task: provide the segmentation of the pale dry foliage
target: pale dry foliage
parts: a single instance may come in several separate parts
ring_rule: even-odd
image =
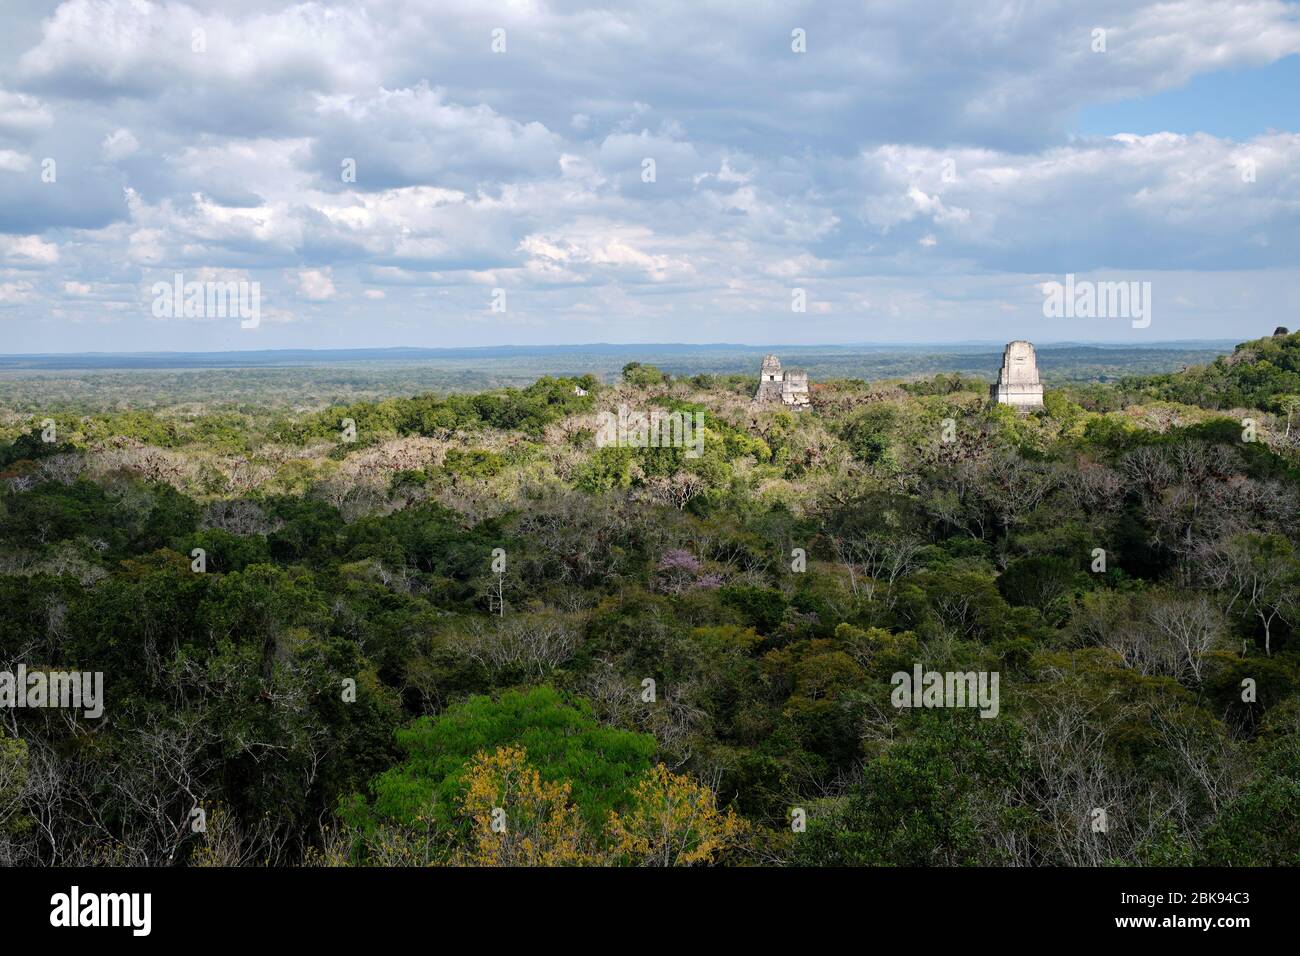
[[[1203,680],[1205,655],[1217,648],[1225,647],[1227,630],[1224,614],[1208,595],[1198,592],[1173,592],[1155,590],[1139,595],[1107,595],[1105,599],[1093,598],[1081,602],[1073,618],[1073,630],[1082,643],[1108,648],[1120,655],[1125,665],[1145,675],[1167,676],[1191,685],[1198,685]]]
[[[447,451],[453,444],[443,440],[419,436],[410,436],[385,442],[377,446],[361,449],[347,456],[340,465],[339,476],[347,480],[378,480],[384,482],[398,472],[441,466]]]
[[[1222,444],[1203,442],[1185,442],[1170,447],[1144,446],[1126,454],[1118,464],[1129,488],[1137,494],[1154,529],[1154,540],[1183,557],[1194,556],[1213,541],[1256,528],[1289,529],[1300,516],[1300,499],[1293,490],[1276,481],[1247,478],[1238,454]]]
[[[108,576],[108,572],[99,564],[87,558],[85,552],[97,550],[98,542],[88,542],[84,538],[77,541],[64,541],[56,544],[50,554],[39,560],[35,558],[37,552],[27,551],[0,552],[0,574],[30,576],[45,574],[76,579],[81,586],[88,587]]]
[[[1031,768],[1010,791],[1010,806],[1032,813],[1039,822],[1031,841],[1015,828],[993,827],[992,838],[1010,864],[1023,866],[1056,865],[1096,867],[1115,860],[1135,864],[1134,849],[1160,831],[1165,821],[1185,817],[1190,799],[1189,792],[1154,789],[1136,770],[1117,767],[1106,755],[1107,738],[1134,713],[1123,708],[1104,717],[1102,707],[1083,710],[1074,702],[1048,701],[1043,709],[1024,721],[1025,745]],[[1105,829],[1094,829],[1100,811],[1104,813]]]
[[[676,769],[693,761],[696,756],[694,744],[707,731],[710,718],[706,706],[695,699],[706,695],[695,678],[656,688],[656,699],[652,707],[643,700],[644,689],[640,680],[623,675],[611,660],[600,660],[583,679],[580,693],[591,702],[594,716],[604,725],[654,735],[660,754]]]
[[[254,501],[243,499],[224,499],[210,502],[204,509],[201,520],[201,527],[219,529],[238,536],[265,535],[272,533],[282,525],[281,521],[268,518],[259,504]]]
[[[484,668],[494,680],[503,674],[521,675],[530,679],[541,679],[569,661],[577,650],[579,643],[578,630],[573,622],[558,614],[513,615],[507,618],[474,619],[468,626],[468,633],[456,646],[461,653]]]
[[[375,476],[362,477],[353,475],[336,477],[316,484],[311,493],[338,510],[345,523],[351,523],[363,517],[385,514],[398,509],[400,503],[390,499],[387,478]]]
[[[166,483],[179,490],[192,487],[198,478],[199,466],[192,456],[147,445],[136,440],[119,438],[93,443],[85,454],[84,474],[98,481],[116,474],[125,473],[150,481]]]

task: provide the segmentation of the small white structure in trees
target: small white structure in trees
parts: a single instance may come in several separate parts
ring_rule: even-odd
[[[1030,342],[1023,340],[1009,342],[1004,351],[1002,364],[997,380],[990,388],[990,398],[995,402],[1022,408],[1042,407],[1044,391],[1037,369],[1035,348]]]
[[[796,369],[787,369],[783,370],[779,358],[774,354],[769,354],[763,360],[760,372],[760,383],[753,400],[757,403],[778,402],[796,408],[804,408],[810,404],[808,377],[806,372]]]

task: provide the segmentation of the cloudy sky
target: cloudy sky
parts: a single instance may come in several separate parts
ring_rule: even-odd
[[[486,345],[508,343],[655,342],[829,343],[1006,340],[1142,341],[1255,337],[1300,319],[1300,6],[1275,0],[866,0],[819,3],[403,0],[287,4],[268,0],[2,0],[0,29],[0,352]],[[1152,322],[1143,329],[1123,318],[1045,318],[1042,285],[1070,273],[1082,280],[1151,282]],[[258,282],[261,324],[245,329],[237,318],[155,316],[155,282]],[[807,311],[791,309],[801,288]]]

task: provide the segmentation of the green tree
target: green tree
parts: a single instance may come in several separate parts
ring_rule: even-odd
[[[638,776],[649,767],[656,745],[653,737],[600,726],[582,699],[569,704],[554,689],[545,686],[526,690],[508,690],[495,699],[480,695],[454,706],[437,718],[422,717],[397,733],[397,741],[407,758],[372,781],[373,806],[368,812],[353,800],[349,811],[352,821],[412,824],[421,814],[450,826],[463,799],[466,769],[476,754],[506,746],[525,748],[529,763],[547,783],[572,783],[572,800],[582,816],[592,827],[602,824],[609,810],[623,805]]]

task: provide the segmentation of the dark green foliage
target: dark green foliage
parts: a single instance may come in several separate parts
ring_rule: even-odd
[[[720,592],[724,604],[736,609],[750,625],[758,629],[760,633],[769,634],[775,632],[780,625],[786,608],[786,601],[780,593],[773,590],[750,587],[726,587]]]
[[[1256,408],[1281,412],[1288,397],[1300,396],[1300,332],[1282,336],[1273,336],[1240,344],[1231,355],[1218,358],[1208,365],[1195,367],[1176,373],[1125,380],[1125,386],[1162,399],[1219,409]]]
[[[445,456],[443,466],[448,473],[459,477],[480,478],[491,477],[499,473],[504,465],[502,457],[492,452],[479,449],[464,451],[457,449],[450,449]]]
[[[639,362],[629,362],[622,368],[622,379],[628,384],[638,386],[653,386],[667,383],[671,377],[653,365],[644,365]]]
[[[1089,577],[1077,568],[1077,563],[1053,556],[1033,556],[1012,562],[998,578],[997,587],[1009,604],[1033,607],[1044,612],[1058,605],[1075,591],[1090,586]]]
[[[968,715],[926,715],[919,717],[913,734],[868,764],[845,798],[823,804],[811,812],[807,840],[797,840],[796,861],[805,865],[921,866],[926,865],[992,865],[1003,862],[986,840],[990,811],[1001,804],[996,792],[1015,785],[1028,770],[1013,724]]]
[[[1205,838],[1204,865],[1219,866],[1300,866],[1300,815],[1295,811],[1300,802],[1300,737],[1294,733],[1260,744],[1254,775],[1242,793],[1229,803],[1211,827]]]

